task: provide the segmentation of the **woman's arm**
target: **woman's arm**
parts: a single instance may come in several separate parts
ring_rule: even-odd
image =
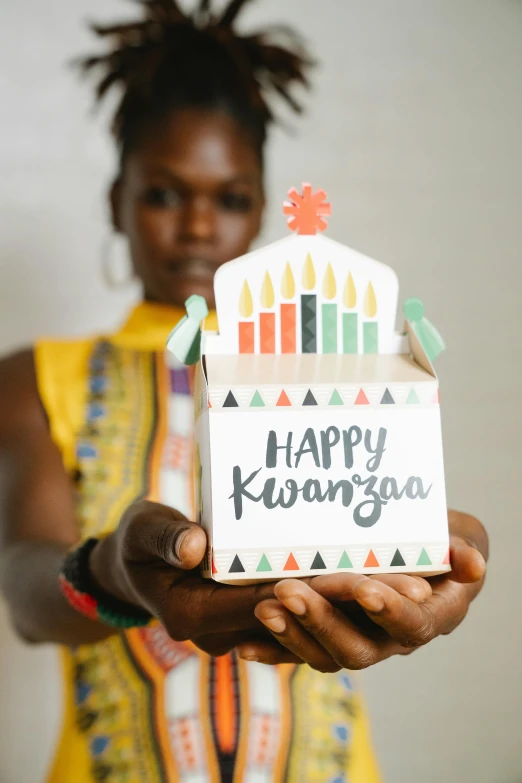
[[[63,465],[59,451],[50,437],[47,419],[38,394],[32,352],[26,351],[0,361],[0,585],[8,604],[15,629],[27,641],[78,645],[96,642],[114,633],[115,629],[88,619],[71,608],[59,589],[58,576],[65,554],[79,539],[79,530],[76,522],[73,487]],[[266,633],[253,612],[259,600],[273,596],[273,585],[258,585],[250,587],[227,587],[203,580],[197,568],[206,551],[206,537],[203,530],[172,509],[155,503],[134,503],[124,515],[117,530],[98,544],[90,557],[91,574],[101,588],[123,600],[147,609],[163,623],[173,638],[194,640],[201,647],[212,654],[227,652],[239,641]]]
[[[102,639],[113,633],[113,629],[82,616],[70,607],[59,588],[58,575],[66,552],[80,538],[75,517],[72,485],[63,465],[59,451],[51,439],[47,419],[38,395],[32,351],[25,351],[0,360],[0,586],[7,601],[14,627],[23,639],[33,642],[52,641],[72,645],[88,643]]]

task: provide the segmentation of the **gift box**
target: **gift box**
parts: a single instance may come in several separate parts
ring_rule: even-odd
[[[199,329],[207,307],[199,296],[187,301],[187,315],[171,334],[167,347],[186,363],[195,363],[196,512],[208,535],[209,546],[204,575],[223,583],[241,583],[339,572],[439,574],[450,569],[438,382],[431,362],[443,347],[441,336],[425,318],[423,305],[417,298],[406,301],[404,331],[396,332],[398,281],[393,269],[322,235],[330,207],[323,192],[305,185],[301,194],[293,189],[284,210],[294,234],[223,265],[215,276],[215,294],[219,333]]]

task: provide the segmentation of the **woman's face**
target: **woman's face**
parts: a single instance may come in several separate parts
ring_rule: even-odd
[[[180,307],[192,293],[204,296],[209,306],[214,306],[213,276],[220,265],[245,253],[260,229],[264,200],[261,161],[248,135],[237,122],[225,114],[187,108],[169,116],[152,128],[126,159],[121,176],[111,191],[114,227],[128,237],[134,272],[142,281],[146,299]]]

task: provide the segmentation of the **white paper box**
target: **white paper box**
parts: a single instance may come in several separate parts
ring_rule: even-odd
[[[364,573],[395,572],[434,574],[449,570],[448,532],[437,378],[411,323],[406,324],[406,336],[395,332],[398,285],[393,270],[331,240],[315,235],[293,236],[222,266],[216,276],[215,285],[219,334],[203,332],[201,360],[196,367],[197,516],[210,538],[204,573],[218,582],[237,583],[348,571]]]

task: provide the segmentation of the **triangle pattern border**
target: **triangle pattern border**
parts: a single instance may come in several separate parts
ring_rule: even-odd
[[[390,573],[427,574],[443,573],[452,569],[447,557],[448,549],[448,539],[431,542],[403,543],[396,542],[360,544],[320,545],[301,547],[273,547],[230,550],[213,550],[208,552],[204,564],[204,574],[218,581],[248,580],[255,581],[288,577],[346,572],[357,573]],[[269,564],[270,568],[258,570],[260,563]]]
[[[410,385],[388,383],[372,384],[332,384],[303,386],[289,385],[270,385],[226,387],[214,387],[202,393],[201,410],[216,413],[224,409],[228,412],[246,410],[253,412],[272,410],[302,409],[307,410],[339,410],[343,408],[402,409],[430,409],[439,407],[439,389],[436,381]]]

